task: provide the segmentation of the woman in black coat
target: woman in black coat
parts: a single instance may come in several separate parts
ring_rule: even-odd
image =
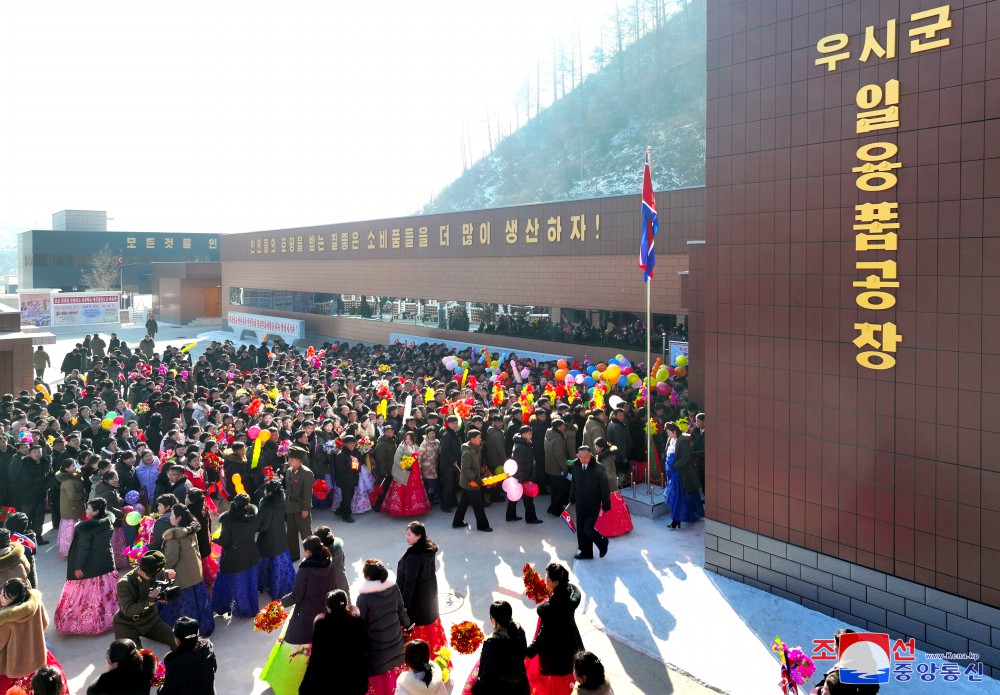
[[[538,606],[536,610],[539,617],[539,625],[533,642],[528,646],[526,653],[527,658],[538,656],[542,680],[547,680],[550,691],[569,693],[573,686],[573,663],[575,654],[584,648],[574,615],[581,601],[581,591],[570,583],[568,569],[557,563],[550,563],[546,568],[546,585],[550,592],[550,598]]]
[[[273,479],[264,484],[259,508],[258,531],[256,543],[261,557],[258,566],[258,590],[267,592],[272,600],[277,600],[292,591],[295,574],[295,569],[291,560],[286,532],[285,512],[286,508],[284,489],[280,482]]]
[[[174,627],[175,649],[166,655],[164,659],[165,675],[164,682],[156,695],[215,695],[215,676],[217,669],[217,663],[212,643],[208,639],[199,637],[199,622],[191,617],[180,617]]]
[[[330,692],[331,676],[336,680],[338,693],[345,695],[363,695],[368,692],[369,683],[368,676],[372,648],[365,623],[358,614],[357,610],[349,606],[347,592],[336,590],[329,593],[326,599],[327,614],[316,619],[312,640],[312,649],[305,675],[299,689],[299,695],[325,695]]]
[[[325,613],[326,607],[326,596],[332,590],[333,578],[330,552],[317,536],[311,536],[303,542],[303,552],[304,558],[296,572],[292,591],[281,598],[282,605],[287,608],[295,606],[285,636],[285,642],[292,644],[308,644],[312,638],[313,626],[317,617]]]
[[[105,499],[95,498],[89,502],[86,511],[87,519],[76,524],[68,556],[67,577],[55,614],[55,622],[58,633],[65,634],[98,635],[110,629],[118,606],[116,590],[118,578],[112,553],[112,540],[113,528],[112,517],[107,513]]]
[[[253,618],[259,611],[257,569],[260,557],[255,541],[258,523],[257,518],[257,508],[251,504],[248,494],[240,494],[233,499],[231,509],[220,516],[221,533],[218,542],[222,550],[219,573],[213,590],[212,609],[217,614],[233,614],[238,617]]]
[[[472,686],[472,695],[530,695],[530,687],[524,662],[527,648],[525,633],[519,625],[512,620],[512,608],[507,601],[495,601],[490,608],[490,617],[494,630],[491,636],[484,641],[477,679]]]
[[[439,616],[438,593],[435,559],[439,547],[427,537],[426,526],[421,522],[415,521],[408,524],[406,528],[406,540],[408,547],[397,566],[397,582],[403,597],[404,606],[413,626],[412,639],[421,639],[428,643],[432,655],[448,642]]]
[[[87,695],[149,695],[155,665],[154,656],[140,654],[134,642],[129,639],[119,639],[112,642],[106,654],[106,658],[109,668],[87,690]]]

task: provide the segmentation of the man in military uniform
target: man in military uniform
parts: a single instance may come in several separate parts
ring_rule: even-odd
[[[292,561],[297,561],[300,556],[299,538],[304,539],[312,535],[311,526],[311,503],[313,486],[315,479],[313,472],[303,463],[310,457],[308,450],[297,447],[291,447],[288,454],[289,458],[284,480],[286,499],[286,524],[288,545]]]
[[[113,629],[116,639],[129,638],[141,647],[141,638],[145,637],[169,646],[174,647],[174,637],[172,628],[162,620],[156,607],[160,596],[160,589],[153,589],[154,582],[173,578],[173,570],[164,571],[165,561],[164,555],[158,551],[147,551],[140,560],[139,566],[121,577],[117,584],[117,597],[120,609],[113,618]]]

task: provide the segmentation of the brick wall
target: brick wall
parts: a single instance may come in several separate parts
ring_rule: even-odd
[[[862,629],[889,634],[894,639],[915,640],[918,648],[926,652],[978,653],[996,676],[1000,674],[1000,610],[993,607],[845,561],[841,559],[708,519],[705,534],[705,568],[774,594]]]

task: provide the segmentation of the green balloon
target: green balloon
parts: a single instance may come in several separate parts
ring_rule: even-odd
[[[133,511],[127,514],[125,518],[126,523],[131,526],[136,526],[141,522],[142,516],[139,512]]]

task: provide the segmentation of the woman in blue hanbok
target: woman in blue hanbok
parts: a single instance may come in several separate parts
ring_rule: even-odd
[[[690,523],[704,517],[704,506],[699,492],[700,480],[693,461],[692,445],[690,436],[683,434],[675,423],[671,422],[664,426],[667,437],[665,468],[668,473],[668,480],[664,495],[664,499],[671,511],[672,521],[670,528],[680,528],[682,522]]]

